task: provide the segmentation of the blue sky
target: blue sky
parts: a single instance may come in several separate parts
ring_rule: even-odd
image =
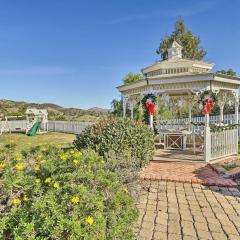
[[[28,0],[14,1],[0,0],[0,98],[32,102],[50,102],[69,107],[89,108],[94,106],[103,107],[109,107],[112,99],[120,97],[115,87],[122,83],[122,77],[129,72],[139,72],[141,68],[151,64],[158,58],[155,52],[162,37],[172,32],[175,22],[179,17],[183,17],[189,29],[201,37],[202,45],[208,52],[205,60],[216,63],[215,70],[233,68],[240,75],[240,49],[239,45],[240,33],[240,1],[236,0],[123,0],[48,0],[34,1]]]

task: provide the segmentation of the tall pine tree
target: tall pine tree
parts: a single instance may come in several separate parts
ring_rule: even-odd
[[[196,36],[189,30],[186,27],[183,19],[179,19],[176,23],[175,25],[175,29],[172,34],[165,37],[160,43],[160,47],[156,50],[157,54],[161,55],[162,60],[166,60],[168,56],[167,55],[167,50],[171,45],[174,40],[175,40],[183,47],[182,52],[182,57],[188,59],[202,60],[204,56],[205,56],[207,52],[200,47],[200,38]]]

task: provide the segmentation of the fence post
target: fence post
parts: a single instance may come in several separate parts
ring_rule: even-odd
[[[206,114],[205,116],[205,120],[204,137],[204,156],[205,162],[209,162],[211,157],[211,136],[209,124],[209,114]]]
[[[239,110],[239,99],[237,94],[237,97],[235,99],[235,124],[238,124],[239,124],[239,112],[238,114]],[[238,129],[239,129],[238,125],[237,126],[237,132],[236,130],[237,134],[236,138],[235,142],[236,141],[237,148],[236,152],[237,151],[238,154],[238,137],[239,139],[238,132],[239,134]]]
[[[211,158],[211,137],[210,128],[209,126],[205,126],[204,131],[204,156],[205,162],[209,162]]]

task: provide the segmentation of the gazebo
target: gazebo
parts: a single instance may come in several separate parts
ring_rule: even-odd
[[[238,151],[238,126],[239,92],[240,78],[220,74],[212,73],[213,64],[203,61],[183,59],[181,52],[182,48],[175,40],[168,50],[168,56],[167,60],[160,61],[142,69],[142,73],[146,79],[141,81],[116,87],[122,95],[123,103],[123,117],[126,117],[126,109],[129,108],[131,112],[131,118],[134,118],[134,109],[144,96],[151,93],[155,95],[157,99],[155,107],[158,108],[159,101],[163,101],[167,105],[172,103],[176,103],[180,106],[184,104],[188,106],[188,131],[192,118],[192,108],[199,100],[200,96],[205,92],[214,93],[218,99],[216,103],[219,105],[220,111],[219,123],[218,130],[213,130],[209,124],[209,113],[205,114],[204,128],[203,133],[204,142],[203,144],[204,160],[208,162],[228,156],[236,155]],[[230,101],[235,105],[235,124],[227,125],[223,123],[223,115],[224,105]],[[174,142],[172,136],[169,141],[169,134],[163,133],[168,138],[165,142],[165,147],[168,141]],[[192,137],[193,128],[191,131],[191,139],[195,142],[197,136]],[[176,141],[174,145],[179,145]]]

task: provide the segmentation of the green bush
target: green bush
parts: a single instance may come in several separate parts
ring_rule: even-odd
[[[20,153],[15,154],[13,150],[13,146],[7,145],[0,153],[0,239],[14,239],[18,240],[23,239],[39,240],[72,239],[96,240],[115,239],[133,239],[132,226],[137,216],[137,213],[127,189],[123,189],[114,173],[105,170],[105,162],[102,157],[92,151],[83,151],[82,153],[75,150],[69,150],[65,151],[53,146],[38,146]]]
[[[88,127],[78,136],[74,142],[75,147],[79,150],[86,149],[92,149],[99,153],[99,155],[103,156],[107,163],[106,167],[112,171],[114,171],[121,175],[124,181],[129,181],[129,177],[133,176],[133,173],[135,173],[144,166],[145,166],[148,161],[152,159],[154,152],[154,136],[147,126],[142,123],[134,121],[127,119],[114,119],[106,121],[102,121],[94,125]]]

